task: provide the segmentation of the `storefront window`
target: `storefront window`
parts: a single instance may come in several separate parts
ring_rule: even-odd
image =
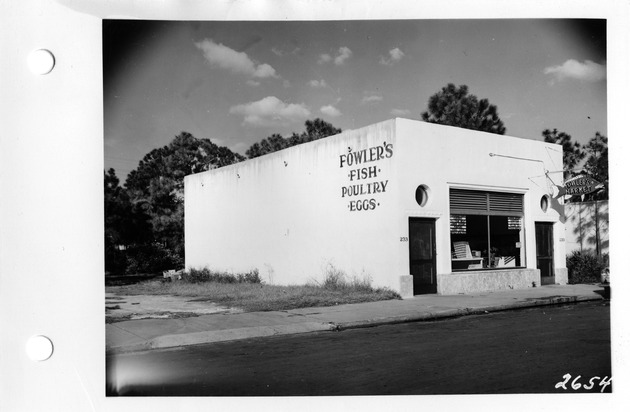
[[[489,269],[495,269],[524,266],[523,201],[523,196],[518,194],[451,189],[450,213],[451,245],[452,255],[451,262],[453,271]]]

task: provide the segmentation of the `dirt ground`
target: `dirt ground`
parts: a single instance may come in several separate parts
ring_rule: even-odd
[[[190,317],[209,314],[230,313],[239,313],[243,310],[218,305],[214,303],[205,301],[195,301],[194,298],[168,295],[117,295],[116,293],[106,292],[105,299],[106,319],[107,323],[112,323],[127,320],[153,318],[169,318]]]

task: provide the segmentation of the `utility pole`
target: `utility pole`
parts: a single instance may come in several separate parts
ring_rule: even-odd
[[[578,203],[578,208],[579,226],[578,224],[579,232],[580,250],[580,254],[584,253],[583,252],[583,241],[584,233],[583,235],[582,216],[582,203]]]
[[[598,202],[599,201],[595,200],[595,234],[596,250],[596,254],[599,259],[600,255],[600,249],[599,230],[599,219],[598,206]]]

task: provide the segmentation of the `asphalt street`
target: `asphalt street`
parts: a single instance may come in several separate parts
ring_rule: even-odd
[[[333,332],[324,332],[243,340],[107,356],[107,396],[287,396],[312,395],[481,394],[611,392],[610,308],[608,300],[501,312],[428,322],[418,322]]]

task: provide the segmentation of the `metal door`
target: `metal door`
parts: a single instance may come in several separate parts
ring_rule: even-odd
[[[541,285],[551,284],[555,284],[555,276],[553,254],[554,254],[553,245],[553,223],[535,222],[536,242],[536,247],[537,267],[540,271],[541,275]]]
[[[414,295],[419,294],[437,293],[436,268],[435,237],[435,219],[409,218],[409,251],[410,273],[413,277],[413,291]]]

